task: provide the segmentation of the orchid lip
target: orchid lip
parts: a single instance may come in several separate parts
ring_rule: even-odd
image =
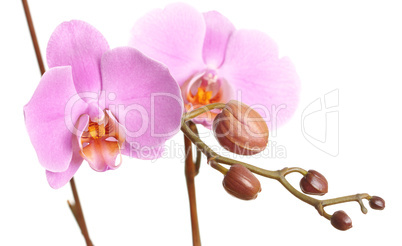
[[[76,133],[76,140],[78,143],[80,151],[80,155],[88,162],[92,169],[102,172],[111,169],[116,169],[122,164],[121,147],[125,141],[125,130],[117,121],[109,110],[103,110],[104,119],[98,119],[98,121],[94,121],[86,114],[81,116],[77,123],[77,128],[81,127],[81,131]],[[82,124],[81,119],[87,120],[85,125]]]

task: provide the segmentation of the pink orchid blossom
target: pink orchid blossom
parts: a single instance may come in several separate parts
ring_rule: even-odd
[[[260,31],[250,30],[236,30],[233,24],[226,18],[216,11],[200,13],[190,6],[182,3],[170,4],[164,9],[156,9],[138,20],[132,30],[129,45],[136,47],[150,57],[167,65],[170,71],[181,87],[186,110],[217,102],[225,103],[232,99],[242,101],[258,110],[273,127],[283,124],[291,117],[297,106],[300,86],[298,77],[292,63],[287,57],[279,58],[277,45],[270,37]],[[210,127],[215,114],[204,115],[195,122]]]
[[[143,159],[153,159],[159,157],[162,153],[164,142],[179,131],[183,106],[179,87],[165,66],[147,57],[132,47],[122,47],[110,49],[107,42],[100,32],[90,25],[82,21],[71,21],[60,24],[51,36],[47,49],[47,61],[50,69],[44,74],[30,101],[24,108],[26,126],[40,163],[46,170],[47,179],[51,187],[60,188],[70,180],[85,159],[94,170],[101,172],[119,167],[122,159],[121,154]]]

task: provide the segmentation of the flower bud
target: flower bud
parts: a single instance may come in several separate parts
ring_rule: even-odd
[[[225,108],[215,118],[213,124],[214,135],[222,147],[234,153],[244,155],[252,155],[260,152],[267,147],[269,131],[266,123],[260,114],[247,105],[237,101],[232,100],[227,103]]]
[[[320,173],[314,170],[309,170],[307,174],[300,180],[300,186],[302,191],[307,194],[314,195],[323,195],[327,193],[328,191],[328,183],[324,176]]]
[[[340,210],[341,211],[337,211],[332,215],[331,219],[331,223],[336,229],[340,230],[345,231],[351,228],[352,228],[352,221],[350,218],[344,211]]]
[[[381,210],[383,210],[385,207],[385,201],[380,197],[376,196],[372,196],[370,200],[369,199],[369,204],[372,209]]]
[[[239,164],[236,164],[231,166],[231,168],[227,172],[223,180],[223,185],[226,191],[230,194],[240,199],[245,200],[252,200],[257,198],[258,194],[261,190],[261,186],[259,180],[245,167]]]

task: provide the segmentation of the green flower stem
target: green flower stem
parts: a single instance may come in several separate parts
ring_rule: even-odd
[[[182,118],[181,130],[185,135],[207,158],[210,165],[215,169],[226,175],[227,169],[219,164],[233,165],[236,164],[240,164],[244,166],[254,173],[271,179],[274,179],[281,183],[289,192],[302,201],[314,207],[320,215],[330,220],[331,219],[331,215],[325,212],[324,207],[337,204],[349,202],[358,202],[361,207],[361,211],[365,214],[367,211],[361,199],[371,199],[371,196],[365,193],[363,194],[358,194],[323,200],[317,199],[307,195],[301,192],[291,185],[286,179],[286,175],[297,172],[304,176],[308,172],[302,168],[294,167],[288,168],[286,167],[280,170],[272,171],[260,168],[246,163],[221,156],[215,152],[199,138],[198,134],[193,131],[189,126],[187,122],[196,117],[210,110],[217,109],[221,109],[225,107],[225,104],[219,103],[214,103],[194,110],[184,114]]]
[[[370,200],[372,196],[366,193],[361,193],[363,194],[358,194],[341,197],[333,199],[329,199],[325,200],[322,201],[322,205],[323,207],[351,201],[355,201],[358,202],[361,208],[362,213],[366,214],[367,212],[367,210],[362,201],[363,199]]]
[[[228,171],[229,170],[218,163],[214,160],[210,160],[210,163],[209,161],[210,166],[222,173],[223,175],[227,175],[226,174]]]
[[[222,109],[227,105],[223,103],[214,103],[196,109],[184,114],[182,118],[182,120],[187,121],[192,119],[196,117],[213,109]]]

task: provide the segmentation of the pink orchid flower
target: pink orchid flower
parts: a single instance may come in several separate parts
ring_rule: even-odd
[[[258,109],[271,125],[271,127],[282,124],[288,120],[294,112],[298,103],[299,87],[299,80],[292,62],[286,57],[278,58],[278,49],[274,41],[263,32],[252,30],[236,30],[233,24],[226,18],[217,12],[200,13],[190,6],[182,3],[170,4],[164,9],[156,9],[138,20],[132,30],[129,45],[136,47],[150,57],[167,65],[170,71],[181,87],[186,110],[217,102],[227,102],[232,99],[239,100]],[[210,127],[215,114],[204,115],[196,121]]]
[[[179,131],[183,106],[179,87],[165,66],[145,56],[136,49],[129,47],[110,49],[107,42],[100,32],[90,25],[82,21],[71,21],[60,24],[51,36],[47,49],[47,61],[50,69],[44,74],[30,101],[24,108],[26,126],[40,163],[46,170],[47,179],[51,187],[60,188],[70,180],[85,159],[94,170],[101,172],[119,167],[122,159],[121,154],[144,159],[152,159],[161,156],[164,142]]]

